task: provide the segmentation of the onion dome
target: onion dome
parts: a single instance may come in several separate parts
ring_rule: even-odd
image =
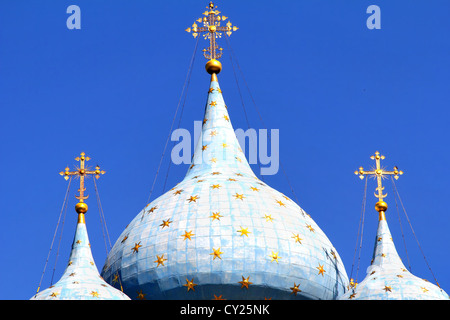
[[[202,51],[207,59],[206,70],[211,76],[201,134],[196,146],[191,164],[184,179],[173,188],[150,203],[138,213],[121,234],[108,255],[101,274],[108,283],[113,284],[113,280],[119,278],[126,294],[132,299],[200,300],[221,299],[335,299],[344,292],[348,282],[346,271],[337,251],[324,233],[309,215],[293,201],[257,178],[250,167],[236,137],[218,80],[217,74],[223,69],[218,59],[222,53],[215,42],[219,32],[229,35],[238,28],[229,23],[222,27],[219,22],[227,19],[211,3],[203,18],[195,20],[204,24],[201,28],[195,23],[186,30],[196,37],[202,32],[208,32],[204,37],[210,40],[210,47]]]
[[[387,203],[381,200],[386,196],[381,193],[384,188],[381,184],[382,177],[390,174],[397,178],[399,174],[403,173],[395,167],[393,171],[386,171],[380,167],[380,159],[385,159],[378,152],[371,158],[377,160],[377,168],[373,171],[369,172],[363,171],[361,167],[356,173],[362,176],[366,175],[375,175],[379,182],[377,190],[379,200],[374,208],[379,212],[379,219],[372,262],[368,268],[366,277],[361,283],[355,284],[352,280],[348,291],[337,299],[342,300],[346,300],[350,299],[355,300],[448,300],[449,296],[443,289],[429,282],[414,275],[406,269],[399,256],[395,247],[386,219],[385,213],[387,209]]]
[[[68,264],[61,278],[57,283],[33,296],[30,300],[130,300],[124,293],[109,285],[101,278],[94,261],[91,251],[86,225],[84,219],[84,214],[80,213],[79,217]]]
[[[103,278],[112,285],[114,278],[120,277],[124,292],[131,298],[160,299],[211,299],[220,297],[224,299],[333,299],[344,293],[348,278],[340,257],[328,238],[310,216],[288,197],[259,180],[252,171],[235,135],[216,75],[212,74],[202,133],[194,154],[193,161],[184,179],[171,190],[147,205],[129,224],[119,237],[109,254],[102,272]]]
[[[85,221],[85,214],[88,209],[88,205],[82,201],[88,197],[83,195],[84,189],[84,177],[89,174],[93,174],[98,175],[104,172],[97,167],[95,171],[90,171],[84,168],[84,161],[89,160],[82,152],[80,159],[81,165],[77,171],[69,172],[68,168],[61,174],[65,177],[72,175],[77,175],[80,179],[80,195],[76,197],[80,200],[75,207],[78,214],[78,218],[76,230],[72,246],[68,264],[60,280],[48,288],[35,294],[30,300],[131,300],[124,293],[105,282],[99,273],[95,264],[92,254]]]

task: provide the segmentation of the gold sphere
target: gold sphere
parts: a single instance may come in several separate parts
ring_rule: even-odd
[[[383,211],[385,212],[387,210],[388,206],[386,202],[382,201],[378,201],[375,205],[375,208],[378,212]]]
[[[216,30],[216,26],[209,26],[209,28],[208,28],[210,33],[214,33]]]
[[[222,66],[221,62],[215,59],[210,59],[206,64],[205,68],[208,73],[211,74],[215,73],[216,74],[220,73]]]
[[[87,204],[83,202],[80,202],[76,204],[75,209],[77,213],[86,213],[88,210],[88,206]]]

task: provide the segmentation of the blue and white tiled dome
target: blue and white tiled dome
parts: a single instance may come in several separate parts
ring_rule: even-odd
[[[384,218],[379,220],[372,263],[368,268],[366,277],[362,282],[351,288],[343,295],[339,297],[339,300],[442,300],[448,300],[449,296],[444,290],[429,282],[414,275],[406,269],[397,252],[386,220]]]
[[[68,264],[60,280],[50,287],[34,295],[30,300],[130,300],[124,293],[106,283],[101,277],[96,267],[90,247],[84,216],[78,220],[76,231]]]
[[[172,189],[149,204],[133,219],[119,237],[109,254],[102,271],[103,278],[112,285],[118,286],[117,277],[121,280],[124,292],[133,299],[334,299],[343,294],[348,282],[346,271],[337,251],[324,233],[309,215],[289,198],[258,179],[252,171],[235,135],[216,75],[212,73],[201,136],[195,150],[193,161],[184,179]]]

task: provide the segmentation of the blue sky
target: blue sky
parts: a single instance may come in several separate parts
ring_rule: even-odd
[[[448,145],[450,42],[449,2],[444,0],[424,1],[307,0],[278,2],[277,1],[216,1],[222,13],[241,29],[231,35],[231,44],[267,129],[280,129],[280,159],[301,205],[325,232],[338,251],[350,277],[357,238],[364,184],[352,173],[360,166],[369,169],[373,164],[369,157],[377,150],[387,157],[382,163],[390,170],[395,164],[406,173],[395,182],[421,247],[417,243],[401,209],[400,213],[403,239],[390,181],[385,182],[389,207],[387,218],[398,252],[407,266],[406,247],[413,274],[434,282],[421,250],[442,288],[450,293],[448,245],[449,241],[448,189],[450,153]],[[3,0],[0,5],[0,102],[1,114],[0,165],[3,169],[0,185],[3,228],[0,234],[1,274],[0,299],[29,299],[37,290],[68,184],[58,173],[68,165],[73,168],[76,156],[83,151],[108,172],[97,182],[110,237],[113,243],[125,227],[146,204],[181,93],[195,43],[194,38],[183,30],[200,17],[208,1],[26,1]],[[208,43],[200,40],[180,127],[193,131],[194,121],[202,120],[209,79],[200,50]],[[224,48],[223,67],[219,80],[234,128],[246,129],[247,125],[226,42],[219,43]],[[363,242],[358,281],[362,281],[371,258],[377,222],[374,180],[369,180]],[[87,181],[89,211],[86,219],[97,268],[102,269],[106,252],[92,181]],[[61,276],[68,258],[76,221],[74,190],[72,186],[53,282]],[[168,171],[166,191],[183,178],[188,165],[169,166],[170,143],[151,199],[162,194],[165,177]],[[241,76],[239,82],[251,128],[264,128]],[[68,30],[66,8],[73,3],[81,7],[81,30]],[[294,199],[282,170],[277,175],[263,177],[266,183]],[[381,30],[368,30],[366,8],[374,3],[381,8]],[[59,237],[59,231],[41,287],[50,286]]]

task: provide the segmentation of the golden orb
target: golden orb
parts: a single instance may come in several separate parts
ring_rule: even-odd
[[[211,74],[215,73],[216,74],[220,73],[222,66],[221,62],[215,59],[211,59],[206,63],[205,68],[208,73]]]
[[[378,201],[375,205],[375,208],[378,212],[383,211],[385,212],[387,210],[388,206],[386,202],[382,201]]]
[[[210,33],[214,33],[216,30],[216,26],[212,25],[213,26],[209,26],[209,28],[208,28]]]
[[[88,206],[87,204],[83,202],[80,202],[76,204],[75,209],[77,213],[86,213],[88,210]]]

